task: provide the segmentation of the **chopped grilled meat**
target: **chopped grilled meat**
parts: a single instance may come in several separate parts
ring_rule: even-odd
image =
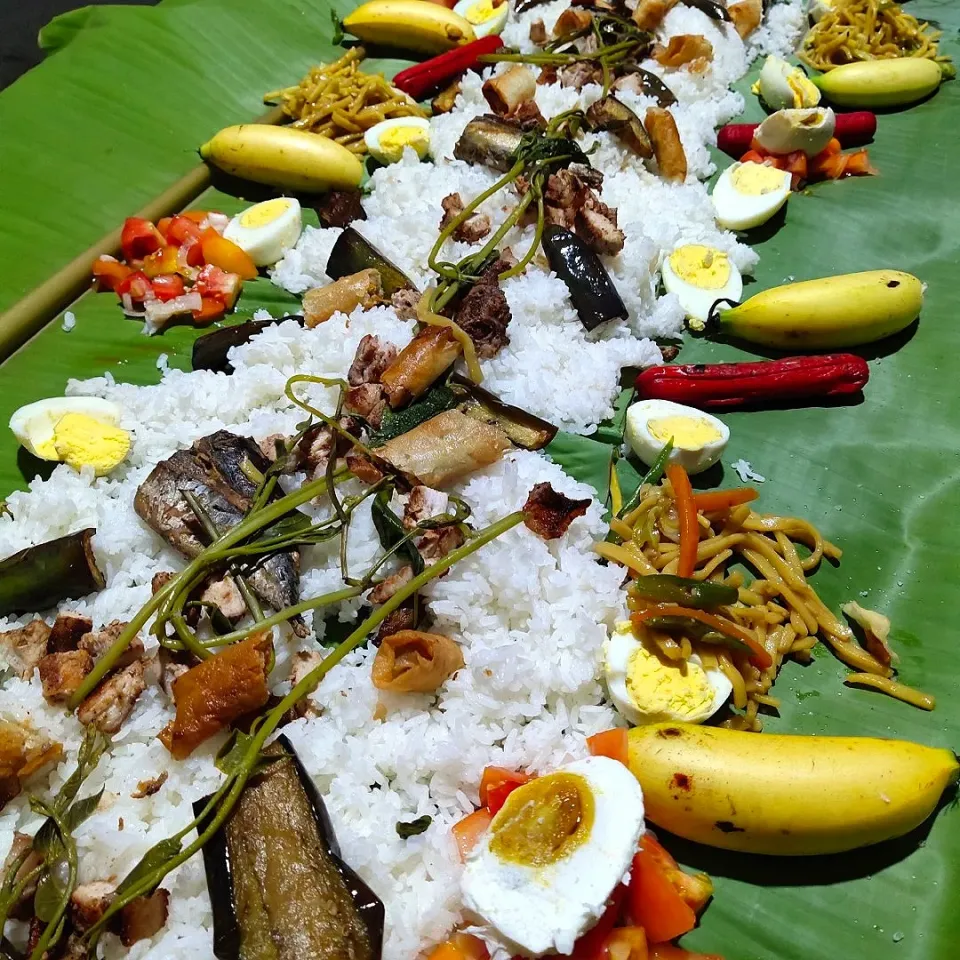
[[[343,228],[358,220],[366,220],[366,215],[362,205],[362,193],[358,190],[332,190],[326,194],[316,207],[321,226]]]
[[[88,960],[90,954],[88,942],[84,940],[80,934],[71,932],[67,937],[65,942],[62,946],[58,946],[57,960]],[[45,957],[50,955],[45,953]]]
[[[347,379],[349,385],[354,386],[362,384],[378,383],[383,373],[396,359],[397,349],[394,344],[383,341],[375,335],[365,335],[359,342],[354,358],[348,372]],[[418,298],[418,294],[414,291],[405,290],[400,292]]]
[[[529,34],[530,41],[536,45],[541,46],[547,44],[548,36],[543,19],[539,18],[530,25]]]
[[[182,450],[158,464],[138,489],[134,502],[136,512],[151,528],[187,557],[192,558],[202,551],[207,540],[205,530],[181,492],[188,489],[196,496],[218,529],[223,532],[240,523],[258,487],[244,472],[243,466],[247,461],[262,474],[270,466],[253,440],[222,431],[214,434],[197,441],[189,450]],[[296,604],[299,599],[299,552],[285,551],[272,556],[257,567],[248,578],[251,588],[263,602],[277,611]],[[307,634],[302,621],[296,619],[291,622],[299,635]]]
[[[592,196],[578,212],[575,223],[577,234],[583,239],[598,253],[616,256],[623,248],[625,240],[625,233],[617,227],[617,212],[615,208],[611,208]]]
[[[89,883],[78,885],[70,896],[70,917],[74,928],[80,932],[84,932],[96,924],[102,917],[111,904],[116,894],[116,884],[108,881],[94,881]]]
[[[95,661],[101,657],[116,640],[127,626],[127,622],[115,620],[97,631],[92,631],[83,635],[78,644],[78,649],[85,650]],[[139,636],[134,638],[115,664],[115,669],[123,668],[141,657],[144,652],[144,645]]]
[[[548,177],[545,194],[547,222],[573,230],[597,252],[615,255],[621,251],[626,237],[618,227],[616,210],[601,202],[589,185],[570,169],[564,169]]]
[[[10,801],[21,793],[23,782],[58,760],[64,755],[62,745],[47,739],[28,724],[0,720],[0,811]]]
[[[507,119],[519,125],[525,131],[542,128],[546,122],[538,106],[534,100],[528,100],[519,105],[507,115]]]
[[[76,613],[68,612],[58,614],[50,633],[48,641],[48,651],[52,653],[64,652],[77,649],[79,640],[87,633],[92,630],[93,624],[90,618]]]
[[[664,362],[671,362],[676,359],[680,351],[680,347],[670,345],[660,347],[660,351]]]
[[[444,514],[449,504],[449,498],[447,494],[424,485],[415,485],[411,490],[405,508],[403,519],[403,525],[407,530],[411,530],[424,521]]]
[[[558,66],[553,65],[546,65],[541,68],[537,81],[537,85],[549,85],[557,82],[559,74]]]
[[[499,259],[484,271],[477,283],[465,294],[456,310],[455,321],[474,343],[479,358],[488,359],[496,355],[510,340],[507,330],[512,318],[508,302],[499,284],[499,274],[509,269],[509,264]]]
[[[151,591],[154,596],[175,577],[174,573],[165,571],[154,574],[151,583]],[[201,616],[201,610],[195,606],[189,606],[185,608],[185,620],[189,626],[194,627],[198,624]]]
[[[409,289],[396,291],[391,297],[391,303],[395,310],[399,319],[404,320],[417,320],[417,306],[421,296],[419,292]]]
[[[360,416],[375,429],[379,429],[387,404],[385,388],[381,384],[375,383],[361,383],[348,389],[345,396],[345,409]]]
[[[57,704],[67,701],[80,685],[85,677],[93,668],[93,659],[86,650],[75,650],[61,653],[48,654],[41,659],[38,665],[44,698],[48,703]]]
[[[22,881],[43,863],[43,855],[31,849],[33,845],[33,839],[30,835],[19,832],[14,832],[10,849],[0,869],[0,877],[6,878],[8,871],[12,866],[26,851],[31,850],[16,875],[15,881]],[[10,915],[13,919],[27,920],[32,913],[33,898],[37,887],[36,878],[26,884],[17,901],[11,906]]]
[[[573,500],[558,492],[548,483],[539,483],[533,487],[523,508],[525,526],[544,539],[556,539],[564,535],[574,519],[585,514],[591,503],[590,499]]]
[[[491,225],[489,216],[482,214],[474,214],[458,226],[453,233],[453,238],[464,242],[473,243],[477,242],[490,232]],[[460,194],[456,192],[448,195],[442,199],[441,206],[444,212],[438,228],[441,231],[445,230],[456,218],[462,214],[465,208]]]
[[[169,771],[163,771],[156,777],[138,781],[137,788],[130,796],[134,799],[142,799],[156,794],[167,780],[169,775]]]
[[[466,540],[460,527],[455,524],[436,528],[428,529],[417,543],[417,548],[425,562],[429,566],[461,546]]]
[[[232,621],[240,619],[247,612],[247,607],[242,595],[234,579],[228,575],[224,577],[210,580],[205,586],[200,596],[200,602],[211,604],[217,607],[225,618]]]
[[[296,455],[286,456],[289,439],[282,434],[272,434],[256,442],[266,460],[271,464],[275,464],[280,457],[287,456],[281,471],[288,475],[296,472],[297,466]]]
[[[189,665],[177,659],[175,654],[161,646],[159,656],[160,674],[157,682],[168,698],[173,699],[173,687],[177,679],[189,670]]]
[[[48,642],[51,629],[42,619],[36,618],[24,627],[0,633],[0,651],[8,665],[24,680],[30,679],[38,664],[48,651]]]
[[[361,480],[368,484],[374,484],[383,478],[383,472],[363,454],[355,451],[350,451],[346,457],[346,464],[350,471]]]
[[[295,686],[300,682],[323,661],[323,656],[317,651],[300,651],[294,655],[290,676],[291,687]],[[303,717],[314,718],[320,716],[321,710],[309,695],[300,700],[292,709],[293,717]]]
[[[591,61],[577,61],[560,69],[559,76],[561,87],[572,87],[579,91],[587,84],[602,84],[603,80],[602,68],[597,64]]]
[[[138,698],[145,688],[145,661],[138,660],[112,675],[97,687],[80,705],[77,710],[77,718],[84,725],[95,725],[101,732],[112,735],[116,733],[131,712]]]
[[[578,163],[571,163],[567,169],[569,173],[578,179],[586,186],[594,190],[601,190],[604,182],[604,176],[603,172],[586,164]]]
[[[416,629],[416,616],[412,605],[402,606],[390,613],[382,622],[373,642],[374,646],[379,646],[385,637],[389,636],[402,631]]]
[[[456,105],[456,101],[461,91],[462,84],[459,77],[438,93],[431,102],[431,107],[433,115],[437,115],[452,112]]]
[[[387,577],[373,588],[368,595],[368,602],[375,604],[381,604],[386,602],[401,588],[412,580],[414,576],[412,566],[404,565],[394,574]]]
[[[170,893],[162,887],[147,896],[138,897],[119,911],[119,935],[123,946],[128,947],[141,940],[151,938],[165,925],[168,915]]]

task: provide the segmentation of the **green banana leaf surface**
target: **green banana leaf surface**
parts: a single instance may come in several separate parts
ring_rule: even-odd
[[[956,80],[911,109],[882,113],[870,156],[880,175],[815,186],[791,199],[783,224],[748,237],[762,257],[746,294],[787,281],[882,267],[905,269],[929,284],[921,321],[902,335],[865,351],[872,373],[861,403],[726,414],[731,434],[723,474],[710,473],[709,483],[737,484],[729,464],[743,457],[762,475],[760,510],[805,516],[845,551],[839,566],[823,565],[813,583],[831,608],[851,599],[891,616],[902,680],[936,695],[938,709],[928,714],[870,692],[843,687],[844,668],[821,646],[811,666],[786,665],[775,689],[784,706],[764,723],[767,731],[900,737],[951,748],[960,740],[956,612],[960,604],[960,296],[954,274],[960,258],[960,194],[956,182],[960,85]],[[352,4],[311,0],[166,0],[154,8],[88,7],[56,19],[40,36],[51,57],[0,96],[0,189],[4,210],[0,239],[0,311],[7,307],[196,164],[196,147],[222,126],[259,115],[262,92],[296,81],[311,64],[333,57],[331,8],[342,15]],[[712,873],[717,896],[685,945],[734,960],[804,960],[845,957],[878,960],[953,960],[960,940],[960,815],[947,805],[934,821],[905,839],[840,856],[803,859],[760,858],[720,852],[667,838],[682,862]],[[152,339],[141,335],[139,322],[124,320],[112,294],[87,294],[71,308],[78,322],[68,333],[57,319],[0,366],[0,422],[22,403],[63,392],[67,379],[109,374],[134,383],[157,383],[161,353],[170,365],[188,370],[194,330],[180,326]],[[589,438],[560,435],[549,452],[561,465],[605,494],[611,448],[620,438],[615,422]],[[0,492],[24,486],[40,467],[0,430]],[[948,0],[916,0],[907,7],[917,16],[937,20],[944,31],[943,49],[957,57],[960,7]],[[297,311],[298,301],[261,279],[246,286],[236,319],[262,306],[276,314]],[[681,357],[688,363],[756,356],[734,345],[687,337]],[[220,184],[195,204],[233,212],[243,204],[237,184]],[[740,85],[748,104],[745,120],[762,118],[747,77]],[[374,59],[369,65],[393,73],[403,61]],[[636,483],[636,467],[621,463],[621,482]]]

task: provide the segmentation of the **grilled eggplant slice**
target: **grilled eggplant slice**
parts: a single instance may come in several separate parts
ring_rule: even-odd
[[[322,798],[287,739],[281,736],[263,752],[274,761],[247,785],[229,818],[202,850],[214,921],[214,955],[221,960],[375,960],[381,956],[384,922],[384,905],[343,859]],[[194,809],[199,816],[210,797],[195,802]]]
[[[389,297],[401,290],[411,289],[416,290],[415,284],[398,268],[385,257],[358,232],[349,225],[335,242],[324,271],[333,280],[352,275],[369,268],[375,268],[380,275],[384,296]]]
[[[647,160],[653,156],[653,147],[640,119],[633,111],[614,96],[608,95],[594,102],[586,112],[586,120],[593,130],[610,131],[639,156]]]
[[[612,319],[627,319],[627,311],[607,272],[599,258],[582,239],[567,229],[554,225],[547,225],[544,230],[542,244],[551,268],[567,286],[573,305],[587,330],[592,331],[601,324]]]
[[[677,98],[670,89],[658,75],[637,66],[631,65],[625,69],[622,77],[614,83],[614,91],[623,86],[634,88],[641,94],[651,96],[656,99],[659,106],[666,108],[677,104]]]
[[[481,115],[468,122],[454,149],[454,157],[472,164],[481,164],[501,172],[508,172],[513,165],[515,152],[519,146],[524,133],[519,127],[501,120],[492,115]]]
[[[194,342],[192,356],[192,366],[194,370],[210,370],[216,372],[233,373],[233,368],[228,359],[228,352],[232,347],[245,344],[269,326],[293,319],[302,326],[305,318],[301,315],[289,315],[278,319],[260,320],[253,320],[221,328],[201,336]]]
[[[719,22],[731,22],[731,17],[725,6],[715,0],[681,0],[685,5],[693,7],[699,10],[712,19]]]
[[[538,450],[548,445],[558,433],[557,427],[518,407],[505,403],[494,395],[456,373],[451,379],[450,390],[461,398],[457,409],[473,419],[498,427],[514,445],[527,450]]]

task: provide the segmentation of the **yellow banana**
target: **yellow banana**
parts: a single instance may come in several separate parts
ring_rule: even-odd
[[[811,79],[834,105],[845,107],[871,108],[910,104],[922,99],[937,89],[943,76],[940,66],[930,59],[918,57],[906,57],[863,61],[840,66]]]
[[[444,6],[424,0],[372,0],[358,7],[343,20],[343,29],[365,42],[435,55],[476,39],[472,25],[465,19]]]
[[[201,157],[228,173],[246,179],[286,189],[319,192],[334,188],[345,189],[358,187],[363,171],[360,160],[347,149],[329,138],[297,129],[261,124],[244,124],[224,128],[200,148]]]
[[[920,314],[923,297],[923,284],[915,276],[895,270],[875,270],[789,284],[762,291],[738,306],[717,311],[717,320],[720,331],[728,335],[771,347],[788,350],[841,348],[873,342],[903,330]]]
[[[934,810],[945,788],[958,779],[958,762],[953,752],[902,741],[870,738],[772,735],[679,723],[661,723],[632,729],[629,734],[629,767],[643,787],[646,815],[654,824],[690,840],[727,849],[768,855],[810,855],[841,852],[901,836],[921,824]]]

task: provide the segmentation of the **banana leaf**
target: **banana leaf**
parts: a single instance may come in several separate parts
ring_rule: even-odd
[[[932,715],[841,683],[845,670],[820,646],[810,667],[787,664],[775,689],[784,707],[765,722],[771,731],[892,736],[952,747],[960,740],[960,703],[954,697],[954,611],[960,601],[960,486],[958,482],[960,294],[954,279],[960,240],[955,228],[960,200],[955,178],[960,82],[952,82],[923,104],[883,114],[871,156],[881,175],[813,187],[791,200],[783,226],[750,238],[762,256],[748,293],[788,280],[890,266],[914,272],[929,285],[920,324],[867,352],[872,374],[861,404],[725,414],[732,436],[717,483],[736,484],[730,464],[743,457],[764,477],[758,509],[805,516],[845,550],[839,566],[824,565],[813,582],[831,608],[851,598],[891,615],[903,679],[938,696]],[[154,8],[87,8],[58,19],[41,34],[50,59],[0,95],[0,189],[6,213],[0,239],[0,310],[7,306],[190,168],[197,145],[222,125],[258,115],[261,92],[296,80],[308,66],[332,55],[329,3],[312,0],[166,0]],[[900,841],[838,857],[783,860],[732,855],[666,839],[683,863],[711,872],[717,883],[715,900],[685,945],[736,960],[806,960],[823,957],[869,957],[873,960],[953,960],[960,935],[960,816],[945,808],[934,822]],[[107,295],[87,295],[73,307],[77,328],[66,334],[58,319],[1,365],[0,423],[21,403],[62,392],[67,378],[112,374],[138,384],[158,381],[157,355],[186,370],[196,330],[180,327],[147,339]],[[560,435],[549,450],[561,465],[605,494],[616,424],[607,424],[591,439]],[[944,51],[959,56],[960,8],[949,0],[914,0],[910,12],[939,21],[945,32]],[[236,318],[245,319],[260,305],[278,313],[297,304],[264,280],[247,285]],[[0,491],[23,486],[38,464],[17,460],[16,444],[0,430]],[[737,346],[687,338],[684,362],[731,360],[752,355]],[[234,212],[239,198],[213,191],[199,203]],[[740,83],[751,121],[763,116],[748,89],[751,77]],[[639,477],[633,465],[621,461],[621,482],[627,490]],[[373,61],[391,73],[399,61]]]

